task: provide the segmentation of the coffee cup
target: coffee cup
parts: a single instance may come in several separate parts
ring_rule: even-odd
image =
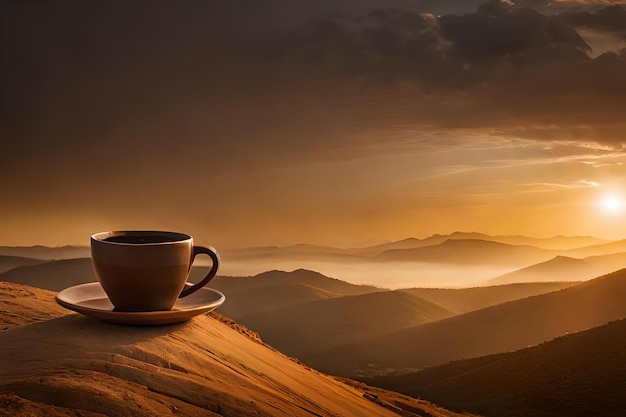
[[[97,233],[91,236],[91,255],[93,267],[97,278],[113,305],[116,311],[132,312],[163,311],[171,310],[177,299],[187,296],[204,287],[215,275],[219,266],[219,256],[213,247],[194,246],[192,237],[183,233],[163,231],[110,231]],[[212,259],[212,266],[207,275],[198,283],[185,287],[195,257],[200,254],[206,254]]]

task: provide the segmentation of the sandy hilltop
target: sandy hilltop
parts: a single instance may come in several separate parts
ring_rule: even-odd
[[[0,416],[44,415],[49,416],[164,416],[168,415],[197,416],[461,416],[423,401],[323,374],[284,355],[262,342],[257,334],[217,313],[200,316],[182,324],[156,327],[137,327],[108,324],[67,311],[54,303],[54,292],[12,283],[0,282]]]

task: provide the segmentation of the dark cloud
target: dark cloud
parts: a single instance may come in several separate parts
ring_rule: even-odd
[[[508,13],[514,5],[514,3],[510,1],[506,0],[490,0],[477,6],[477,12],[481,14],[497,16],[502,16]]]
[[[604,114],[626,113],[624,87],[619,74],[626,73],[623,54],[612,53],[591,59],[572,22],[515,5],[492,1],[467,14],[462,7],[456,16],[422,12],[435,5],[452,8],[479,4],[465,1],[430,2],[400,1],[383,3],[404,6],[393,10],[364,10],[378,2],[319,2],[283,0],[187,1],[90,2],[68,1],[6,1],[1,3],[1,131],[8,150],[0,153],[0,169],[51,157],[87,161],[94,157],[132,166],[137,158],[164,162],[145,153],[153,148],[165,155],[180,154],[180,148],[191,154],[216,155],[214,167],[257,160],[313,154],[350,147],[358,133],[370,128],[383,130],[391,124],[426,124],[438,127],[487,127],[529,123],[562,124],[573,119],[580,123],[600,123]],[[341,3],[341,8],[327,6]]]
[[[437,19],[433,15],[394,10],[377,10],[360,19],[338,18],[315,19],[303,30],[277,39],[275,44],[269,46],[270,50],[274,50],[276,58],[285,66],[285,72],[294,71],[310,77],[343,77],[360,78],[370,82],[383,82],[406,78],[435,77],[447,65],[446,58],[448,47],[447,41],[442,37]]]
[[[571,24],[554,15],[545,15],[528,8],[514,7],[503,2],[492,1],[482,6],[474,13],[440,16],[403,11],[379,10],[359,19],[331,18],[319,20],[289,38],[276,58],[288,68],[294,65],[302,77],[323,75],[345,82],[359,80],[364,89],[388,86],[388,96],[377,99],[389,118],[440,127],[499,129],[503,132],[525,132],[526,137],[536,133],[536,139],[563,138],[575,140],[594,140],[622,146],[624,126],[620,114],[626,112],[626,86],[619,81],[626,70],[623,51],[609,52],[593,59],[588,45]],[[369,107],[365,112],[375,121],[376,111]]]
[[[626,9],[619,4],[608,6],[594,12],[584,11],[572,11],[561,13],[557,18],[563,22],[578,27],[586,27],[614,33],[626,39]]]
[[[588,12],[592,13],[608,6],[623,4],[626,4],[625,0],[511,0],[514,8],[531,8],[540,12],[546,15],[554,15],[573,12],[575,13],[584,12]]]
[[[589,61],[589,47],[572,27],[552,17],[543,15],[531,9],[515,9],[503,2],[492,1],[479,8],[477,13],[436,17],[432,15],[394,10],[381,10],[373,12],[363,19],[320,19],[295,35],[286,38],[276,56],[287,65],[298,63],[315,74],[360,77],[371,80],[410,80],[422,82],[424,88],[436,85],[456,88],[465,84],[492,82],[491,76],[509,66],[516,75],[522,66],[535,68],[547,65],[577,65]]]
[[[553,56],[558,59],[571,55],[574,60],[585,60],[585,53],[590,48],[574,29],[552,18],[543,15],[531,9],[521,9],[508,12],[502,2],[493,1],[488,3],[489,7],[481,7],[477,13],[460,16],[453,15],[441,17],[440,22],[444,36],[452,42],[460,56],[471,61],[499,58],[508,58],[515,59],[515,57],[546,60]]]

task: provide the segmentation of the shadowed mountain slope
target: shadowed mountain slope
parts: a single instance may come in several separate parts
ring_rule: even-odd
[[[261,342],[255,334],[218,314],[198,316],[188,322],[170,326],[142,327],[106,324],[65,310],[57,313],[57,317],[0,331],[0,402],[2,415],[23,415],[25,409],[40,415],[59,415],[156,416],[173,415],[196,416],[344,416],[352,415],[375,416],[452,416],[459,415],[426,403],[379,389],[370,389],[385,395],[370,394],[369,388],[356,384],[349,385],[294,361]],[[0,312],[2,318],[18,309],[25,315],[34,311],[29,307],[32,301],[51,302],[51,293],[36,289],[25,297],[18,292],[25,287],[14,284],[6,284],[1,291],[15,302],[13,310]]]
[[[90,258],[78,258],[53,261],[32,265],[18,267],[8,271],[0,275],[0,281],[12,282],[55,291],[60,291],[67,287],[83,283],[97,281]]]
[[[590,264],[582,259],[578,259],[561,256],[557,256],[547,261],[529,266],[513,272],[491,279],[486,282],[487,285],[496,285],[526,282],[578,281],[582,281],[596,277],[601,274],[609,272],[610,270],[601,271],[601,268]]]
[[[42,263],[47,261],[38,259],[22,257],[18,256],[0,255],[0,274],[10,270],[17,267],[28,265],[34,265]]]
[[[460,314],[519,299],[555,291],[578,284],[578,282],[531,282],[529,283],[523,283],[454,289],[444,288],[414,288],[402,290],[418,296],[422,298],[433,302],[457,314]]]
[[[539,417],[562,416],[580,417],[591,416],[620,416],[626,407],[626,321],[622,319],[596,328],[564,336],[536,346],[512,352],[454,362],[407,375],[377,378],[367,382],[437,402],[451,409],[468,410],[487,416],[506,416],[511,417],[534,416]]]
[[[375,337],[356,343],[348,344],[320,353],[306,362],[325,371],[343,375],[373,374],[383,369],[418,369],[451,361],[513,350],[537,344],[571,332],[583,330],[626,317],[626,304],[623,297],[626,292],[626,268],[614,273],[561,290],[510,302]]]
[[[626,252],[626,239],[607,243],[579,248],[569,250],[561,254],[567,256],[577,258],[584,258],[592,256],[597,256],[618,253],[622,252]]]
[[[619,252],[604,255],[590,256],[583,259],[573,258],[560,255],[548,261],[529,266],[500,276],[487,281],[486,285],[498,285],[502,284],[526,282],[581,281],[587,280],[626,267],[626,252]]]
[[[220,307],[220,311],[224,314],[236,320],[246,315],[255,314],[265,311],[289,306],[302,303],[331,298],[340,297],[343,295],[304,284],[292,283],[286,283],[284,284],[269,285],[254,288],[228,292],[229,303]]]
[[[288,355],[304,358],[311,353],[347,342],[353,341],[399,329],[451,316],[453,313],[431,302],[400,291],[387,291],[322,300],[241,316],[239,321],[262,335],[266,341]]]
[[[584,258],[587,263],[597,268],[604,269],[610,268],[611,272],[622,268],[626,268],[626,252],[618,252],[605,255],[591,256]]]

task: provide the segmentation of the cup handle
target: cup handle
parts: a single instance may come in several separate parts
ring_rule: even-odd
[[[189,287],[184,288],[182,292],[180,293],[179,298],[185,297],[189,295],[203,287],[212,279],[213,279],[217,272],[219,266],[220,260],[219,256],[214,248],[210,247],[194,246],[193,251],[191,262],[192,264],[197,254],[205,254],[210,256],[213,263],[211,269],[207,275],[199,282]]]

